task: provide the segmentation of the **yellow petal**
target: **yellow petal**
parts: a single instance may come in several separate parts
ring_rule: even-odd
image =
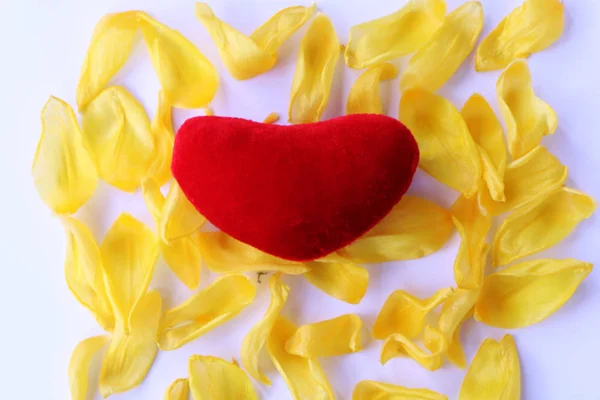
[[[558,0],[525,0],[523,4],[516,8],[495,27],[482,41],[477,50],[475,67],[476,71],[487,71],[505,68],[509,63],[518,58],[526,58],[531,54],[545,49],[555,42],[562,34],[564,26],[564,4]]]
[[[94,357],[98,351],[105,346],[109,339],[109,336],[96,336],[85,339],[78,344],[73,351],[69,363],[68,372],[69,378],[70,394],[72,400],[85,400],[87,397],[88,383],[88,373]]]
[[[154,233],[145,225],[128,214],[123,213],[116,220],[107,233],[100,247],[100,251],[106,276],[107,291],[117,319],[123,325],[126,333],[133,322],[132,311],[146,292],[152,277],[158,254],[158,242]]]
[[[449,296],[453,293],[453,289],[448,288],[438,290],[432,297],[422,300],[417,298],[401,290],[394,291],[386,300],[378,315],[373,327],[373,338],[383,340],[393,334],[400,334],[410,339],[416,338],[423,331],[426,316]]]
[[[193,355],[189,361],[189,377],[191,393],[194,400],[257,400],[258,398],[250,380],[244,371],[234,364],[216,357],[208,356]]]
[[[427,326],[424,332],[424,343],[428,350],[424,350],[417,345],[412,341],[406,337],[400,334],[393,334],[386,339],[382,347],[380,355],[380,362],[384,364],[391,359],[397,357],[407,357],[411,358],[430,371],[434,371],[440,368],[443,363],[442,352],[447,346],[445,339],[441,333],[435,328]]]
[[[140,27],[149,52],[150,58],[159,80],[167,102],[175,107],[184,108],[199,108],[207,106],[212,100],[218,87],[218,74],[214,67],[202,53],[186,38],[181,33],[162,24],[145,13],[139,13],[138,18]]]
[[[268,124],[272,124],[278,122],[280,118],[279,116],[280,115],[275,112],[271,112],[263,121],[263,123]]]
[[[384,63],[370,68],[363,73],[356,81],[350,91],[346,106],[346,114],[357,114],[364,113],[383,114],[383,109],[380,96],[379,85],[381,81],[389,80],[395,78],[398,72],[395,66],[389,63]]]
[[[351,304],[359,304],[366,292],[369,280],[369,275],[366,269],[350,261],[333,259],[334,260],[321,260],[308,263],[311,269],[302,276],[319,289],[333,297]]]
[[[165,394],[164,400],[189,400],[189,382],[187,378],[182,378],[176,380],[170,385]]]
[[[141,384],[151,367],[157,352],[156,337],[161,314],[162,300],[160,294],[156,291],[151,291],[146,294],[134,308],[131,318],[131,327],[129,332],[119,323],[118,323],[102,365],[100,376],[100,392],[104,398],[113,394],[125,392]]]
[[[160,223],[162,211],[165,201],[165,196],[160,192],[160,187],[156,181],[152,178],[147,178],[142,181],[142,193],[144,200],[145,204],[157,225],[161,224]]]
[[[250,37],[259,47],[268,53],[273,53],[314,14],[317,5],[313,4],[311,7],[296,6],[285,8],[279,11],[252,33]]]
[[[482,29],[484,20],[483,7],[478,1],[472,1],[464,4],[447,15],[442,25],[424,45],[411,57],[408,67],[402,76],[400,84],[401,90],[412,88],[421,88],[433,92],[440,88],[451,77],[464,61],[473,49]]]
[[[563,305],[573,294],[579,285],[593,269],[591,264],[572,259],[558,260],[541,259],[517,264],[490,275],[486,277],[481,294],[475,307],[475,319],[489,325],[509,329],[525,327],[544,320]]]
[[[123,87],[113,86],[102,91],[85,109],[82,114],[82,122],[83,132],[89,149],[98,169],[99,176],[108,183],[124,191],[133,192],[140,184],[150,164],[155,147],[154,138],[152,134],[150,123],[142,105]]]
[[[260,371],[259,364],[259,353],[265,345],[277,318],[281,310],[286,303],[290,288],[281,281],[281,273],[275,273],[269,280],[269,287],[271,295],[271,300],[269,306],[262,319],[253,326],[243,339],[241,350],[241,362],[244,367],[253,378],[267,385],[271,385],[270,380]]]
[[[355,386],[352,397],[352,400],[447,400],[447,397],[438,393],[425,389],[415,389],[379,382],[365,380],[360,382]]]
[[[241,275],[226,275],[218,279],[206,288],[196,293],[179,305],[165,312],[162,319],[158,337],[159,347],[163,350],[174,350],[195,339],[221,324],[235,317],[248,305],[254,300],[256,289],[249,279]]]
[[[400,119],[412,132],[419,146],[420,152],[420,161],[419,166],[426,172],[441,182],[463,193],[466,197],[470,197],[476,193],[482,175],[481,162],[477,146],[474,141],[462,116],[450,102],[442,97],[420,89],[411,89],[403,93],[400,103]]]
[[[285,350],[285,346],[288,340],[292,337],[296,330],[296,326],[291,322],[280,315],[276,321],[267,342],[267,346],[272,362],[283,377],[294,400],[301,400],[305,399],[318,400],[332,400],[335,398],[332,389],[326,376],[321,368],[319,361],[315,358],[306,358],[290,354]]]
[[[337,252],[341,257],[357,263],[372,263],[416,259],[426,256],[440,249],[450,237],[453,231],[452,217],[449,211],[428,200],[410,195],[405,195],[389,214],[374,227],[356,241]]]
[[[292,87],[289,108],[289,122],[296,124],[314,122],[318,122],[327,104],[335,70],[340,51],[337,34],[329,18],[323,13],[314,18],[302,40]]]
[[[107,14],[97,23],[82,67],[76,94],[76,98],[79,111],[83,110],[106,86],[110,80],[126,62],[132,49],[138,27],[137,20],[137,10],[119,13]]]
[[[551,247],[563,240],[576,228],[578,224],[592,215],[596,207],[595,201],[585,194],[572,189],[562,188],[549,196],[540,203],[532,206],[519,209],[508,216],[503,222],[495,236],[492,253],[493,262],[494,266],[501,266]]]
[[[43,109],[41,114],[42,130],[32,167],[32,174],[36,188],[43,202],[53,211],[60,214],[71,214],[78,210],[94,193],[98,178],[95,165],[84,145],[82,133],[80,129],[75,115],[70,105],[55,97],[50,97]]]
[[[501,74],[497,82],[496,88],[499,106],[507,127],[508,145],[510,153],[514,159],[522,157],[539,145],[543,136],[552,134],[557,128],[558,122],[556,114],[552,107],[536,96],[533,89],[531,75],[526,60],[516,60]]]
[[[161,217],[161,223],[159,229],[163,241],[168,242],[190,235],[195,232],[206,222],[206,218],[201,215],[188,200],[183,192],[177,182],[173,182],[171,187],[168,193],[164,204]]]
[[[488,338],[483,342],[470,366],[460,389],[459,400],[519,400],[521,396],[520,369],[518,354],[514,340],[511,335],[507,335],[499,342]]]
[[[506,166],[506,153],[502,128],[492,109],[484,97],[478,94],[473,94],[464,105],[461,113],[476,144],[479,144],[479,150],[482,162],[483,174],[483,178],[493,199],[501,202],[505,201],[504,188],[504,177]]]
[[[412,53],[420,49],[441,25],[446,13],[446,5],[444,0],[410,0],[407,5],[392,14],[351,27],[349,39],[345,52],[346,64],[352,68],[365,68]]]
[[[171,169],[171,165],[174,141],[174,135],[172,123],[172,110],[171,105],[167,103],[163,92],[159,92],[159,98],[157,110],[154,119],[152,120],[151,127],[155,143],[155,148],[151,163],[146,175],[154,179],[160,187],[163,185],[172,177]]]

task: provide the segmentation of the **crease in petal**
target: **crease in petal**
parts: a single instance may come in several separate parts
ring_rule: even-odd
[[[172,121],[172,108],[165,98],[164,92],[160,91],[157,110],[151,124],[151,130],[154,138],[155,148],[151,163],[145,176],[155,180],[160,187],[172,178],[171,168],[172,154],[173,156],[174,135]]]
[[[400,357],[406,357],[411,358],[429,371],[434,371],[439,369],[443,363],[443,351],[447,348],[447,344],[443,335],[436,328],[429,326],[425,327],[423,340],[426,350],[420,347],[413,341],[400,334],[394,334],[389,336],[384,342],[381,349],[380,358],[381,365],[383,365],[393,358]]]
[[[352,304],[359,304],[365,294],[368,287],[369,277],[368,271],[363,267],[352,262],[335,257],[331,259],[323,259],[307,263],[311,269],[302,275],[305,279],[320,290],[337,299]]]
[[[174,181],[171,186],[165,200],[161,215],[161,222],[159,228],[162,241],[167,243],[195,233],[200,227],[206,223],[206,218],[200,214],[188,200],[178,184]]]
[[[164,400],[189,400],[189,382],[188,378],[181,378],[175,380],[167,389],[165,393]]]
[[[258,400],[257,396],[251,381],[243,370],[235,364],[216,357],[210,356],[192,355],[189,360],[189,384],[191,393],[194,400]]]
[[[69,363],[68,372],[71,400],[86,400],[89,382],[89,369],[94,357],[106,344],[109,340],[109,336],[102,335],[88,338],[80,342],[73,351]]]
[[[356,385],[353,392],[352,400],[447,400],[449,399],[445,396],[427,389],[414,389],[386,383],[366,380],[362,380]]]
[[[398,71],[396,67],[389,63],[384,63],[372,67],[367,70],[356,80],[351,89],[346,104],[346,114],[362,114],[366,113],[377,114],[383,114],[383,107],[380,95],[379,84],[383,81],[394,79],[397,75]]]

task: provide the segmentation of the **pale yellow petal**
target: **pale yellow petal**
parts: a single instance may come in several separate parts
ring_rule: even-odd
[[[590,217],[596,209],[596,203],[592,198],[585,194],[572,189],[561,188],[537,204],[519,209],[511,214],[504,220],[495,237],[492,252],[493,266],[502,266],[526,256],[531,255],[554,246],[565,238],[584,220]]]
[[[105,346],[109,339],[109,336],[96,336],[85,339],[78,344],[73,351],[69,363],[68,372],[71,400],[86,400],[88,388],[89,379],[88,375],[91,364],[95,355]]]
[[[447,346],[444,336],[435,328],[427,326],[424,332],[424,343],[428,350],[424,350],[412,341],[401,334],[394,334],[388,337],[383,344],[380,355],[380,361],[383,365],[391,359],[397,357],[407,357],[411,358],[417,362],[423,367],[431,371],[435,371],[441,367],[443,363],[443,351]]]
[[[198,230],[206,222],[206,218],[199,213],[186,197],[178,184],[174,181],[171,186],[166,198],[161,215],[161,223],[159,227],[160,234],[163,241],[168,243],[174,240],[190,235]]]
[[[350,261],[334,259],[330,260],[323,259],[313,262],[307,263],[311,269],[302,275],[305,278],[314,286],[333,297],[351,304],[359,304],[366,292],[369,280],[369,274],[366,269]]]
[[[186,378],[182,378],[174,381],[169,387],[165,393],[164,400],[189,400],[189,380]]]
[[[402,76],[400,84],[401,90],[412,88],[421,88],[433,92],[440,88],[456,71],[472,51],[483,27],[484,17],[482,4],[478,1],[470,1],[457,8],[446,16],[441,27],[432,36],[411,58],[408,66]]]
[[[285,8],[279,11],[263,24],[254,31],[250,36],[251,38],[260,48],[269,53],[274,52],[313,15],[316,9],[316,5],[314,3],[311,7],[295,6]]]
[[[50,97],[43,109],[41,114],[42,132],[37,147],[32,167],[32,174],[35,186],[43,202],[54,212],[60,214],[71,214],[78,210],[93,194],[97,185],[98,175],[93,161],[84,145],[83,136],[72,108],[65,102],[55,97]]]
[[[572,259],[558,260],[541,259],[517,264],[490,275],[485,278],[481,293],[475,307],[475,319],[489,325],[502,328],[511,329],[524,327],[534,324],[543,320],[560,308],[573,294],[580,284],[592,270],[592,264]]]
[[[248,305],[255,299],[256,288],[249,279],[241,275],[227,275],[219,278],[206,288],[194,294],[181,304],[165,312],[162,319],[158,337],[159,347],[163,350],[174,350],[195,339],[219,325],[235,317]]]
[[[383,63],[370,68],[363,73],[354,83],[350,91],[346,105],[346,114],[357,114],[364,113],[383,114],[383,108],[380,94],[379,85],[381,81],[390,80],[396,77],[398,73],[397,68],[393,65],[389,63]]]
[[[452,103],[444,98],[421,89],[410,89],[403,93],[400,103],[399,119],[411,130],[419,146],[420,154],[420,167],[434,178],[469,197],[473,196],[476,192],[482,175],[481,163],[478,148],[474,141],[464,120]]]
[[[151,163],[145,177],[150,177],[154,179],[160,187],[163,185],[172,177],[171,168],[174,140],[174,135],[172,121],[172,107],[166,100],[162,90],[159,94],[158,106],[154,117],[151,124],[151,127],[155,143],[155,148]]]
[[[446,11],[446,5],[444,0],[409,0],[408,4],[392,14],[351,27],[349,39],[345,52],[346,64],[352,68],[367,68],[414,52],[420,49],[442,24]]]
[[[449,399],[445,396],[427,389],[415,389],[379,382],[365,380],[360,382],[355,386],[352,397],[352,400],[447,400]]]
[[[319,121],[328,101],[338,58],[340,51],[338,38],[333,25],[328,17],[322,13],[314,18],[302,40],[291,91],[288,120],[294,124],[314,122]]]
[[[213,356],[207,356],[193,355],[189,360],[189,376],[190,390],[194,400],[257,400],[258,398],[254,389],[252,383],[244,371],[234,364]]]
[[[505,68],[509,63],[518,58],[526,58],[531,54],[542,50],[550,46],[562,35],[564,27],[564,6],[561,0],[525,0],[522,5],[516,8],[495,27],[482,41],[477,50],[475,66],[476,71],[487,71]]]

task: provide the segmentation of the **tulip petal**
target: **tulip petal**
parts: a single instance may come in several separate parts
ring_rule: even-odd
[[[186,378],[182,378],[174,381],[169,387],[165,393],[164,400],[189,400],[189,380]]]
[[[352,397],[352,400],[447,400],[449,399],[445,396],[427,389],[415,389],[379,382],[365,380],[360,382],[355,386]]]
[[[72,400],[85,400],[87,395],[88,385],[88,374],[90,366],[96,353],[102,349],[109,340],[109,336],[96,336],[85,339],[78,344],[73,351],[69,363],[68,372],[69,378],[70,394]]]
[[[159,95],[158,107],[154,118],[151,124],[151,128],[153,135],[155,144],[155,148],[151,163],[145,175],[155,180],[159,186],[163,186],[172,176],[171,169],[171,165],[174,141],[174,135],[172,123],[172,106],[166,102],[164,93],[161,91]]]
[[[163,208],[161,216],[161,222],[159,229],[163,241],[168,243],[175,240],[188,236],[194,233],[206,222],[206,218],[199,213],[189,201],[181,189],[177,182],[173,182],[171,187],[167,195]]]
[[[383,63],[370,68],[361,75],[356,81],[352,87],[349,94],[346,106],[346,114],[359,114],[364,113],[383,114],[383,108],[380,96],[379,85],[381,81],[389,80],[395,78],[398,73],[397,68],[393,65],[389,63]]]
[[[369,280],[369,275],[366,269],[352,262],[335,258],[330,260],[326,259],[308,263],[311,269],[302,275],[305,278],[314,286],[333,297],[351,304],[359,304],[366,292]]]
[[[189,359],[189,379],[192,396],[194,400],[257,400],[258,398],[251,382],[245,372],[236,365],[216,357],[195,355]]]
[[[391,359],[397,357],[407,357],[411,358],[417,362],[423,367],[431,371],[435,371],[441,367],[443,363],[442,353],[447,347],[444,336],[435,328],[427,326],[424,332],[424,344],[429,351],[422,349],[412,341],[403,335],[399,334],[393,334],[386,339],[383,344],[380,355],[380,361],[382,365],[386,363]]]

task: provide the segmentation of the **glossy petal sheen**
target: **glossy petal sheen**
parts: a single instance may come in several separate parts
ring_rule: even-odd
[[[70,105],[55,97],[50,97],[43,109],[41,115],[42,130],[32,167],[32,174],[35,186],[43,202],[54,212],[60,214],[71,214],[78,210],[94,193],[98,178],[95,165],[84,145],[82,133],[80,129],[75,115]]]
[[[94,357],[98,351],[105,346],[109,339],[109,336],[96,336],[85,339],[78,344],[73,351],[69,363],[68,372],[69,378],[70,394],[72,400],[86,400],[88,388],[88,373]]]
[[[349,41],[346,47],[345,54],[346,64],[352,68],[365,68],[409,54],[419,50],[442,24],[446,11],[446,5],[444,0],[410,0],[407,5],[392,14],[351,27]]]
[[[123,87],[113,86],[102,91],[85,109],[82,113],[82,126],[87,145],[97,166],[99,175],[106,182],[124,191],[133,192],[139,186],[149,167],[155,150],[154,138],[148,118],[142,105]]]
[[[479,349],[466,375],[461,387],[458,400],[517,400],[521,399],[520,366],[516,346],[513,337],[507,334],[500,342],[490,339],[486,339]]]
[[[424,332],[424,343],[428,350],[424,350],[408,338],[400,334],[394,334],[388,337],[383,344],[380,355],[380,362],[384,364],[391,359],[397,357],[407,357],[411,358],[417,362],[423,367],[431,371],[435,371],[441,367],[443,363],[442,354],[447,345],[443,336],[437,329],[427,325]]]
[[[386,217],[373,228],[353,243],[338,251],[339,256],[357,263],[372,263],[416,259],[426,256],[440,249],[447,241],[453,232],[452,217],[449,211],[428,200],[410,195],[405,195]]]
[[[556,0],[525,0],[523,4],[516,8],[493,29],[483,40],[477,50],[475,67],[477,71],[487,71],[505,68],[509,63],[518,58],[526,58],[532,53],[540,51],[548,47],[561,37],[564,26],[564,6],[562,1]]]
[[[420,167],[426,172],[439,181],[463,193],[466,197],[470,197],[476,193],[479,181],[482,175],[481,163],[478,149],[462,116],[450,102],[442,97],[420,89],[411,89],[403,93],[400,103],[400,119],[412,132],[419,146],[420,152]]]
[[[352,400],[446,400],[449,399],[445,396],[427,389],[415,389],[379,382],[365,380],[360,382],[355,386],[352,397]]]
[[[245,372],[236,365],[216,357],[195,355],[189,359],[189,379],[192,396],[194,400],[257,400],[258,398],[251,382]]]
[[[493,262],[495,266],[505,265],[511,262],[551,247],[563,240],[576,228],[578,224],[592,215],[596,207],[595,201],[583,193],[567,188],[562,188],[549,196],[540,203],[529,207],[522,208],[509,215],[503,222],[498,231],[495,238],[492,253]]]
[[[318,122],[327,104],[340,50],[337,34],[329,18],[323,13],[314,18],[301,42],[299,54],[292,86],[288,116],[289,122],[296,124],[314,122]]]
[[[481,294],[475,308],[475,319],[489,325],[509,329],[525,327],[541,321],[549,316],[561,307],[573,294],[580,284],[592,270],[591,264],[571,259],[559,260],[542,259],[517,264],[490,275],[486,277]]]
[[[188,200],[177,183],[173,182],[171,187],[168,193],[162,210],[160,227],[161,237],[163,241],[168,243],[174,240],[190,235],[195,232],[206,222],[206,218],[201,215]]]
[[[165,312],[162,319],[158,337],[158,344],[162,350],[174,350],[195,339],[219,325],[235,317],[248,305],[254,300],[256,289],[249,279],[241,275],[226,275],[218,279],[206,288],[196,293],[179,305]]]
[[[162,90],[159,94],[158,106],[154,117],[151,124],[151,128],[153,135],[155,144],[155,148],[151,163],[147,172],[146,176],[155,180],[159,186],[163,186],[172,176],[171,169],[170,170],[173,152],[174,136],[172,121],[172,107],[166,100]]]
[[[274,325],[268,340],[267,346],[272,362],[285,380],[291,395],[294,400],[302,400],[306,399],[317,400],[331,400],[336,399],[328,380],[316,358],[306,358],[290,354],[285,350],[285,346],[289,339],[294,335],[296,328],[294,324],[283,317],[279,316]]]
[[[381,81],[389,80],[395,78],[398,72],[396,67],[389,63],[385,63],[370,68],[360,75],[351,88],[346,105],[346,114],[359,114],[364,113],[383,114],[383,109],[382,103],[380,95],[379,85]]]
[[[301,276],[307,279],[310,283],[331,296],[351,304],[359,304],[366,292],[369,280],[369,274],[366,269],[352,262],[335,258],[330,260],[324,259],[308,263],[311,269]]]
[[[189,400],[189,380],[186,378],[182,378],[174,381],[169,387],[165,393],[164,400]]]
[[[434,34],[425,45],[418,50],[411,58],[408,67],[402,76],[400,84],[401,90],[412,88],[421,88],[433,92],[440,88],[451,77],[464,61],[473,49],[482,29],[484,17],[482,4],[477,1],[472,1],[464,4],[447,15],[442,25]]]

